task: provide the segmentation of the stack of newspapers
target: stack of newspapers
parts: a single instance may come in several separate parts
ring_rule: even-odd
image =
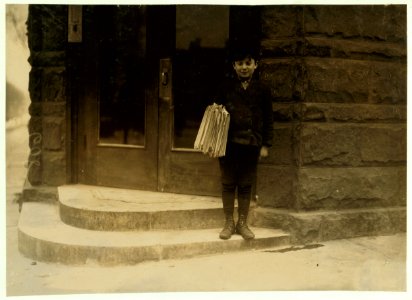
[[[230,118],[230,116],[223,105],[219,105],[215,103],[213,105],[209,105],[206,109],[194,144],[194,149],[199,150],[211,157],[220,157],[225,155],[228,133]]]

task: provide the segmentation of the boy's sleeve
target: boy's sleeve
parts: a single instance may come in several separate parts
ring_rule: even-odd
[[[274,133],[273,132],[273,115],[272,102],[273,98],[271,95],[270,90],[269,88],[265,86],[264,88],[262,108],[263,110],[263,124],[262,141],[262,145],[267,147],[271,147]]]

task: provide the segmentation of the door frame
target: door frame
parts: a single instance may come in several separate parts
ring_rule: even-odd
[[[156,147],[152,148],[153,159],[156,165],[157,179],[153,181],[151,185],[130,187],[137,189],[144,189],[191,194],[214,195],[220,194],[220,172],[217,159],[211,159],[196,150],[190,149],[173,148],[173,117],[171,109],[171,103],[159,98],[159,86],[161,78],[159,79],[160,59],[171,59],[175,48],[175,39],[176,29],[170,24],[176,24],[176,5],[167,5],[153,6],[147,5],[147,30],[148,34],[147,45],[147,57],[149,84],[147,88],[149,100],[147,104],[153,105],[146,121],[151,121],[152,116],[157,121],[156,129],[145,135],[157,136]],[[90,114],[96,113],[87,104],[83,112],[80,106],[85,103],[84,99],[97,94],[98,84],[88,72],[83,72],[72,65],[69,69],[70,78],[69,83],[75,87],[68,90],[72,92],[70,107],[71,128],[70,133],[72,137],[76,137],[73,141],[71,165],[72,177],[73,182],[83,182],[95,185],[99,184],[95,176],[97,159],[93,152],[86,148],[89,141],[84,139],[83,133],[86,128],[81,122]],[[73,46],[72,55],[68,54],[68,60],[72,59],[80,63],[88,61],[95,61],[91,51],[86,51],[87,47],[95,48],[96,46],[93,40],[89,40],[85,37],[82,44]],[[86,80],[90,90],[85,89],[81,90],[80,84],[72,80],[79,76],[80,72]],[[82,171],[88,167],[93,175],[84,175]],[[96,128],[98,120],[96,117],[96,123],[92,123],[91,127]],[[84,14],[84,19],[87,23],[87,14]],[[128,187],[120,185],[118,187]]]
[[[158,83],[157,72],[158,58],[161,54],[162,48],[159,48],[161,22],[155,21],[153,17],[168,14],[169,6],[146,6],[147,21],[146,26],[147,34],[153,36],[147,39],[148,44],[146,57],[147,73],[147,82],[145,90],[146,106],[145,142],[144,146],[132,146],[100,145],[98,141],[99,111],[98,104],[99,92],[99,63],[95,56],[98,51],[96,40],[96,24],[93,18],[93,11],[96,5],[84,6],[84,20],[92,32],[83,31],[84,36],[83,42],[68,49],[68,70],[69,74],[68,89],[70,93],[69,113],[71,122],[70,130],[71,140],[70,161],[71,181],[75,183],[82,183],[94,185],[112,186],[126,188],[153,190],[157,190],[158,139],[149,138],[158,135]],[[122,178],[121,170],[129,167],[136,161],[127,162],[115,152],[120,150],[126,158],[133,152],[145,152],[147,156],[140,159],[140,163],[150,166],[141,171],[136,169],[135,180],[128,181],[126,177]],[[105,157],[109,157],[116,163],[124,166],[114,171],[112,179],[100,180],[99,173],[102,169],[110,175],[110,166],[106,164]],[[141,183],[137,183],[138,178],[142,179]],[[149,167],[152,171],[147,171]],[[116,177],[121,177],[118,181]]]

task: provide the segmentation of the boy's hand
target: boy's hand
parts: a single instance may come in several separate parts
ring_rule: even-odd
[[[264,146],[262,146],[260,150],[260,158],[264,158],[268,156],[269,155],[269,151],[268,147]]]

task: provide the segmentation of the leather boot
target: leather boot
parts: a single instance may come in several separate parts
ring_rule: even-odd
[[[242,214],[238,216],[240,217],[239,218],[238,222],[236,225],[236,232],[239,234],[246,240],[254,239],[255,236],[253,232],[248,228],[247,221],[247,216]]]
[[[226,219],[224,227],[220,233],[219,237],[222,239],[226,240],[231,238],[230,237],[235,233],[235,223],[233,218],[233,214],[232,216],[226,216]]]

